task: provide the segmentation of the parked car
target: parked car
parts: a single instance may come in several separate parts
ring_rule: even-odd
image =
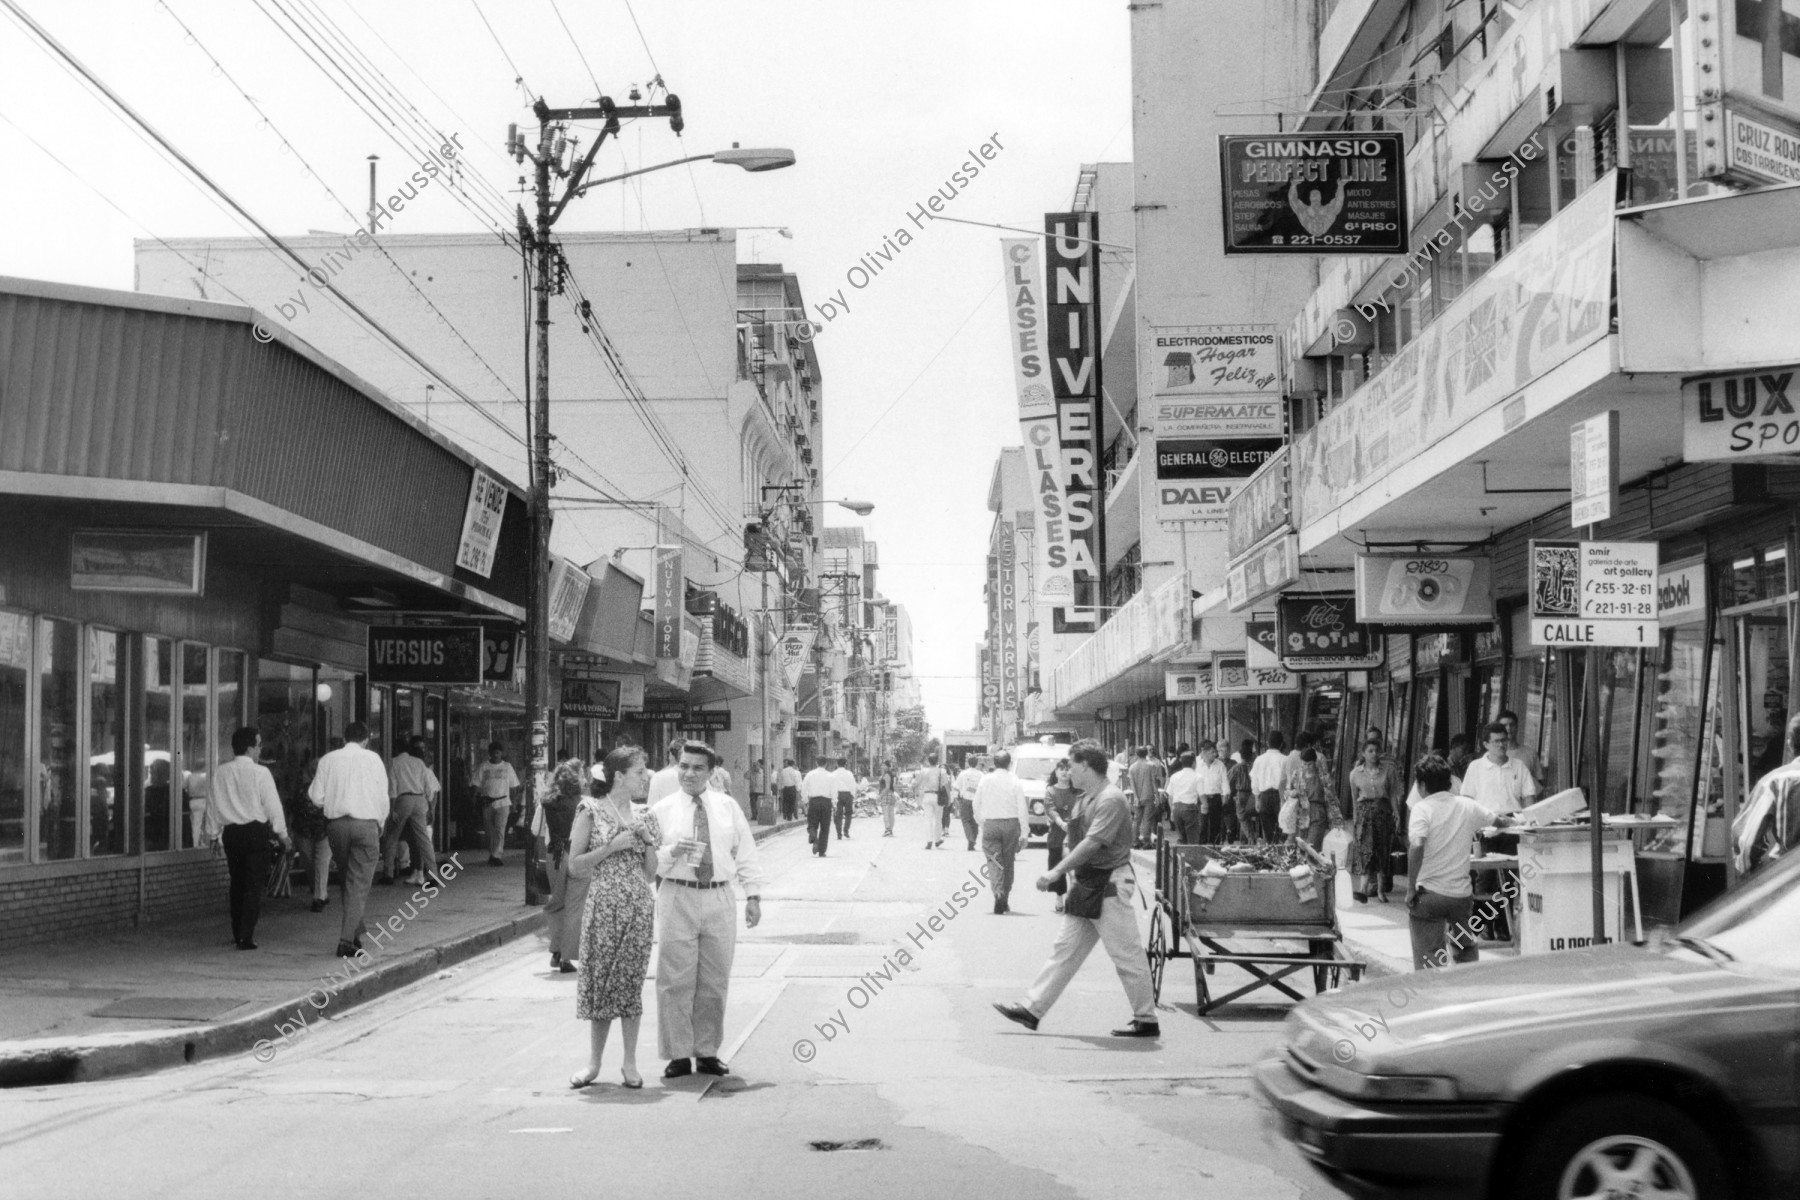
[[[1070,744],[1031,742],[1017,745],[1011,748],[1012,770],[1020,782],[1029,803],[1031,816],[1027,839],[1047,837],[1050,824],[1045,799],[1045,790],[1055,764],[1068,755]]]
[[[1329,1180],[1353,1196],[1427,1196],[1516,1200],[1663,1197],[1744,1200],[1800,1194],[1800,858],[1790,855],[1677,927],[1640,946],[1602,946],[1376,980],[1307,1001],[1289,1014],[1284,1054],[1257,1067],[1254,1075],[1273,1122]]]

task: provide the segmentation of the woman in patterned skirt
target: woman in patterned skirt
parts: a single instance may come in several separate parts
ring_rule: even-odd
[[[649,882],[654,873],[660,834],[655,817],[632,807],[647,795],[650,778],[643,749],[624,745],[609,752],[602,765],[602,777],[593,784],[597,796],[581,803],[571,834],[571,871],[592,874],[581,931],[577,988],[577,1018],[590,1021],[590,1060],[587,1068],[571,1076],[570,1087],[585,1088],[597,1077],[612,1020],[620,1020],[623,1046],[623,1086],[634,1089],[643,1087],[635,1057],[643,1004],[642,995],[652,943],[655,900]]]
[[[1392,766],[1382,761],[1380,744],[1372,739],[1362,747],[1362,761],[1351,772],[1349,781],[1353,810],[1353,843],[1350,849],[1353,897],[1357,903],[1366,903],[1371,893],[1385,903],[1392,886],[1392,862],[1390,854],[1395,828],[1400,788]]]

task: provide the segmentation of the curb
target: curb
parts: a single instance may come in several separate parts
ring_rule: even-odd
[[[37,1086],[88,1081],[151,1072],[244,1052],[281,1036],[277,1025],[293,1018],[297,1008],[308,1014],[319,1011],[306,998],[320,990],[314,987],[296,997],[223,1022],[178,1030],[108,1035],[79,1039],[42,1039],[0,1048],[0,1088]],[[347,981],[331,994],[339,1013],[432,975],[442,969],[501,946],[541,927],[546,919],[540,910],[474,930],[453,939],[387,960]]]

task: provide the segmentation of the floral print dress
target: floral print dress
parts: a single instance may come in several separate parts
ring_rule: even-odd
[[[576,993],[578,1019],[601,1020],[640,1016],[644,1008],[642,996],[652,945],[654,922],[654,895],[644,873],[642,849],[660,844],[660,830],[655,817],[646,813],[622,824],[610,802],[588,799],[580,807],[592,817],[593,831],[588,846],[571,848],[573,853],[584,853],[603,846],[629,827],[639,842],[633,849],[615,853],[597,863],[590,886],[581,931]]]

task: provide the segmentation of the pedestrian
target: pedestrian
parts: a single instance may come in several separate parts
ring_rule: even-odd
[[[1292,759],[1284,791],[1280,820],[1281,828],[1295,844],[1304,843],[1316,851],[1320,850],[1330,827],[1330,817],[1316,750],[1309,735],[1303,733],[1296,738],[1297,747]]]
[[[324,911],[328,903],[329,870],[332,861],[325,814],[307,793],[317,772],[319,759],[310,753],[300,772],[300,785],[293,797],[293,809],[289,822],[290,833],[303,863],[307,864],[312,896],[310,911],[315,914]],[[334,736],[328,740],[328,750],[338,750],[343,744],[343,738]]]
[[[802,785],[807,804],[808,840],[814,854],[823,858],[826,854],[832,827],[835,796],[837,782],[832,768],[834,760],[828,756],[821,756],[817,764],[804,778]]]
[[[1242,740],[1227,773],[1231,803],[1236,813],[1242,842],[1248,844],[1267,840],[1257,810],[1256,794],[1251,783],[1251,767],[1256,755],[1255,740],[1246,738]]]
[[[1230,792],[1230,783],[1227,769],[1218,756],[1216,743],[1210,739],[1200,741],[1201,762],[1195,768],[1201,808],[1200,841],[1205,844],[1218,845],[1227,841],[1224,811]]]
[[[1447,755],[1447,761],[1454,776],[1462,776],[1466,771],[1469,764],[1475,757],[1471,749],[1471,739],[1468,734],[1458,733],[1450,738]],[[1511,730],[1509,726],[1509,757],[1513,757],[1514,749],[1511,739]]]
[[[436,861],[429,830],[430,816],[441,788],[439,781],[425,761],[426,745],[423,738],[414,736],[407,741],[404,752],[395,754],[389,768],[390,794],[390,818],[383,846],[383,872],[376,882],[392,884],[395,878],[394,862],[399,844],[404,839],[411,851],[411,873],[404,882],[409,886],[421,886],[428,873],[436,881]]]
[[[848,839],[851,819],[854,811],[854,802],[857,785],[855,775],[849,768],[847,759],[840,758],[836,769],[833,773],[837,830],[840,840]]]
[[[1393,875],[1391,848],[1400,802],[1400,785],[1391,767],[1381,761],[1381,746],[1373,741],[1364,743],[1361,762],[1351,771],[1349,782],[1352,802],[1352,845],[1351,850],[1352,896],[1357,903],[1366,903],[1371,893],[1384,903],[1388,901]]]
[[[478,767],[473,782],[482,811],[488,848],[488,863],[492,866],[504,866],[503,853],[505,832],[514,800],[514,793],[521,785],[513,766],[504,758],[504,745],[495,740],[488,745],[488,759]]]
[[[229,907],[234,942],[238,950],[256,950],[254,935],[271,866],[272,844],[278,842],[284,855],[290,852],[292,845],[274,776],[258,759],[261,737],[255,728],[241,727],[234,731],[231,740],[234,757],[216,768],[212,775],[211,804],[206,815],[209,837],[217,837],[222,844],[229,874]]]
[[[1289,768],[1285,737],[1278,729],[1269,733],[1264,751],[1251,763],[1250,782],[1256,796],[1256,808],[1259,825],[1267,842],[1274,843],[1284,840],[1286,832],[1279,820]]]
[[[1511,813],[1498,813],[1469,798],[1450,792],[1451,775],[1447,759],[1434,752],[1419,760],[1413,772],[1423,795],[1412,807],[1408,828],[1408,908],[1410,937],[1415,971],[1445,965],[1447,957],[1460,964],[1478,960],[1476,932],[1469,927],[1474,905],[1469,863],[1471,842],[1488,824],[1504,826],[1512,821]]]
[[[652,775],[647,796],[647,803],[653,805],[663,798],[680,790],[678,763],[683,741],[679,738],[670,742],[666,750],[665,765]]]
[[[980,828],[973,801],[985,776],[975,755],[965,756],[963,769],[957,776],[953,785],[956,815],[962,826],[969,850],[975,850]]]
[[[718,766],[713,770],[708,782],[708,787],[712,790],[729,795],[732,794],[732,776],[720,758]]]
[[[1486,754],[1469,763],[1463,775],[1459,793],[1496,812],[1515,812],[1535,802],[1538,791],[1537,784],[1524,762],[1511,756],[1511,736],[1504,722],[1493,722],[1483,729]]]
[[[1011,754],[1002,749],[993,755],[993,770],[981,778],[972,806],[981,830],[981,843],[987,863],[986,872],[994,898],[994,914],[999,915],[1010,912],[1009,898],[1014,879],[1015,861],[1030,820],[1030,806],[1021,783],[1011,769]]]
[[[1054,870],[1063,857],[1067,838],[1068,822],[1080,797],[1079,793],[1070,780],[1071,761],[1063,757],[1053,768],[1045,790],[1046,814],[1050,823],[1046,833],[1047,870]],[[1055,912],[1063,912],[1066,883],[1060,876],[1049,889],[1055,896]]]
[[[661,839],[657,855],[658,895],[655,921],[660,932],[657,965],[658,1037],[660,1054],[668,1061],[662,1076],[667,1080],[698,1072],[722,1076],[730,1072],[719,1056],[736,934],[736,906],[730,886],[734,881],[744,890],[746,927],[755,928],[760,922],[762,874],[753,835],[740,807],[728,796],[709,790],[705,784],[716,762],[707,744],[692,740],[682,747],[678,761],[682,789],[651,808]]]
[[[1177,758],[1175,771],[1169,778],[1167,788],[1170,799],[1170,820],[1177,844],[1198,844],[1201,840],[1202,818],[1202,803],[1199,774],[1192,754],[1184,753]]]
[[[1161,789],[1167,777],[1162,765],[1150,757],[1152,748],[1146,744],[1136,747],[1136,757],[1127,770],[1127,775],[1135,801],[1135,844],[1139,847],[1154,847],[1156,828],[1160,815]]]
[[[340,897],[344,908],[335,955],[350,958],[362,949],[361,936],[366,930],[363,917],[380,845],[381,832],[390,811],[389,782],[381,757],[367,748],[368,728],[359,720],[345,725],[343,746],[322,756],[308,794],[323,810],[327,819],[327,836],[332,856],[340,868]]]
[[[796,820],[800,798],[801,775],[792,758],[787,758],[778,776],[777,784],[780,790],[781,820],[786,821]]]
[[[937,753],[927,755],[927,764],[914,778],[915,796],[919,799],[926,822],[926,835],[925,848],[932,849],[942,844],[951,784],[948,772],[938,765]]]
[[[650,882],[654,878],[660,833],[654,814],[638,812],[632,804],[647,794],[650,776],[645,752],[637,746],[619,746],[606,755],[592,789],[596,795],[580,804],[571,832],[570,871],[589,880],[580,937],[576,993],[577,1018],[591,1022],[588,1068],[570,1077],[571,1088],[584,1088],[597,1079],[612,1020],[620,1021],[623,1056],[622,1083],[628,1089],[642,1088],[643,1080],[637,1068],[636,1053],[643,1006],[643,991],[653,941],[655,898]]]
[[[550,794],[538,807],[531,832],[538,840],[538,854],[546,861],[551,889],[545,912],[552,970],[564,974],[575,973],[579,949],[580,923],[584,914],[589,879],[570,873],[569,855],[573,826],[592,775],[578,757],[567,757],[557,765],[552,775]]]
[[[1070,821],[1069,834],[1076,848],[1036,882],[1037,889],[1047,892],[1058,879],[1074,878],[1065,899],[1063,921],[1050,957],[1019,1004],[994,1006],[1006,1018],[1035,1031],[1097,943],[1104,944],[1134,1012],[1129,1025],[1113,1031],[1115,1037],[1159,1038],[1152,981],[1138,929],[1134,901],[1136,882],[1131,860],[1134,836],[1129,805],[1120,790],[1108,784],[1108,765],[1104,749],[1093,739],[1083,739],[1070,747],[1071,781],[1083,796]]]
[[[1498,714],[1498,722],[1505,726],[1508,734],[1508,758],[1519,762],[1532,777],[1534,784],[1541,780],[1543,772],[1537,754],[1522,744],[1518,734],[1519,718],[1515,712],[1509,709]],[[1457,771],[1458,764],[1454,760],[1451,764],[1453,772]],[[1466,762],[1462,774],[1466,777]]]
[[[885,765],[879,776],[877,783],[879,799],[884,822],[884,837],[893,837],[898,801],[896,767],[890,759]]]

